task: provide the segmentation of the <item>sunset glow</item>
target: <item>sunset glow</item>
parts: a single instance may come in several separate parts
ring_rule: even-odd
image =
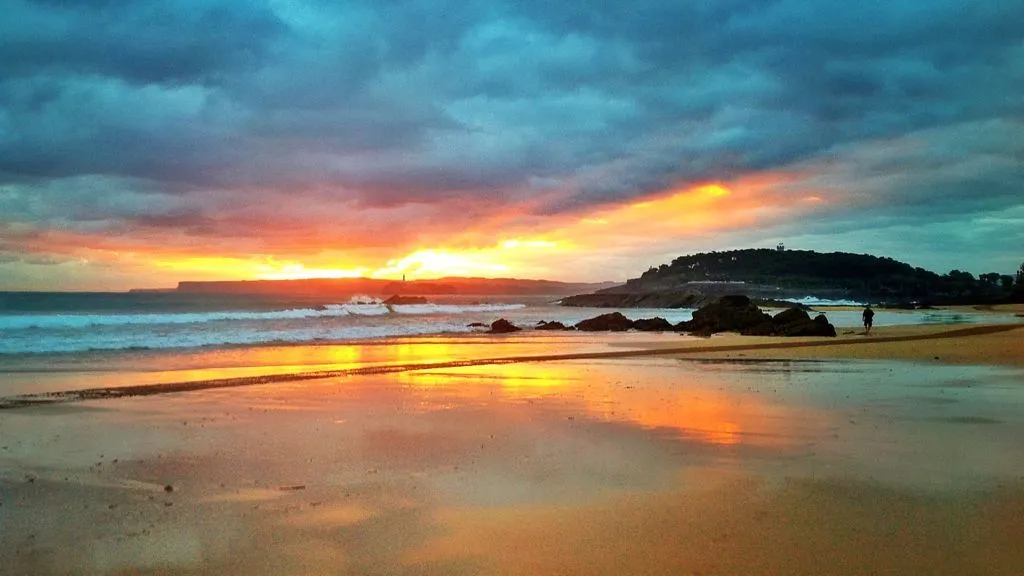
[[[1,62],[13,62],[0,81],[0,290],[114,290],[173,287],[178,281],[365,277],[426,279],[456,274],[578,281],[625,280],[686,253],[786,245],[809,250],[901,255],[911,264],[935,270],[1014,273],[1020,257],[1001,247],[1021,245],[1024,222],[1019,161],[1024,124],[1014,94],[1019,93],[1019,36],[1000,30],[1021,19],[1015,6],[972,11],[945,5],[921,10],[845,3],[840,12],[771,3],[746,5],[673,3],[657,11],[659,21],[686,23],[685,43],[675,27],[649,27],[651,13],[597,2],[559,10],[528,3],[486,2],[441,25],[431,19],[452,9],[428,2],[411,7],[339,2],[297,7],[285,2],[208,5],[161,4],[158,19],[144,0],[117,12],[105,3],[16,2],[5,22],[33,24],[0,33]],[[836,28],[839,22],[873,22],[875,26]],[[954,23],[962,35],[937,34]],[[912,27],[907,13],[928,15]]]
[[[624,254],[634,249],[639,237],[655,237],[667,243],[754,224],[763,219],[775,217],[770,212],[774,187],[794,181],[794,176],[758,175],[726,183],[710,183],[672,189],[639,202],[599,208],[582,217],[576,216],[553,220],[532,231],[534,235],[493,240],[490,245],[457,247],[421,247],[382,262],[365,255],[357,264],[333,265],[328,251],[306,262],[296,259],[279,259],[271,256],[227,257],[181,255],[176,258],[162,258],[152,261],[158,268],[171,270],[182,278],[276,280],[310,278],[334,278],[431,279],[450,276],[503,277],[564,277],[563,265],[576,255],[587,253]],[[489,235],[482,229],[468,228],[461,232],[466,237],[485,238]],[[603,276],[591,276],[591,280],[608,280]]]

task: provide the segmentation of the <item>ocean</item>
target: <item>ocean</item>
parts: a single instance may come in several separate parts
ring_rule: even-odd
[[[444,296],[432,297],[427,304],[385,306],[379,299],[363,295],[342,299],[256,295],[232,295],[143,292],[139,293],[0,293],[0,356],[71,354],[104,351],[166,350],[346,342],[444,334],[461,334],[481,331],[473,323],[489,324],[500,317],[528,330],[542,320],[558,320],[568,325],[612,310],[606,309],[560,307],[556,296],[544,297]],[[980,320],[1001,321],[992,315],[930,311],[894,312],[879,311],[875,319],[876,325],[927,323],[968,323]],[[673,323],[691,319],[693,309],[624,309],[620,311],[632,319],[660,316]],[[828,318],[838,327],[852,327],[861,324],[858,310],[827,312]],[[802,298],[801,303],[813,305],[850,304]]]

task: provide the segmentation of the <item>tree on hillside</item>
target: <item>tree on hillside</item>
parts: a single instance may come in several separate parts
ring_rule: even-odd
[[[1016,279],[1013,288],[1011,299],[1018,302],[1024,302],[1024,263],[1022,263],[1016,275]]]
[[[1014,277],[1010,275],[1004,275],[1006,274],[1000,276],[1000,282],[1001,288],[1004,293],[1010,293],[1012,290],[1014,282]]]
[[[982,274],[978,277],[982,284],[988,287],[995,287],[999,284],[1000,276],[997,272],[993,272]]]

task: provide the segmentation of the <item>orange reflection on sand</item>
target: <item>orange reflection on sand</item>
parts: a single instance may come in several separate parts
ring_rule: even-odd
[[[589,410],[607,420],[632,422],[649,429],[670,431],[713,444],[732,445],[743,442],[745,433],[752,431],[764,432],[770,425],[764,414],[771,412],[771,408],[763,405],[752,406],[728,393],[703,391],[696,397],[691,390],[671,392],[662,389],[656,392],[626,389],[619,392],[611,404],[602,403],[588,406]]]
[[[441,340],[433,342],[418,341],[414,343],[398,343],[385,347],[390,361],[396,364],[428,363],[438,363],[451,361],[456,359],[452,353],[456,350],[454,346]]]
[[[425,371],[413,371],[396,374],[399,380],[414,388],[427,392],[442,391],[447,399],[475,401],[485,398],[501,401],[516,400],[530,400],[570,392],[576,384],[563,367],[548,365],[507,364]]]
[[[614,377],[589,378],[584,367],[568,363],[515,363],[499,365],[455,368],[424,372],[415,371],[399,374],[399,379],[413,387],[432,392],[443,390],[447,401],[490,399],[487,401],[516,400],[549,400],[570,412],[582,412],[584,417],[594,420],[634,424],[647,429],[665,432],[688,439],[721,446],[744,444],[781,447],[791,442],[794,434],[785,427],[810,421],[815,428],[819,423],[816,415],[767,401],[757,395],[729,391],[730,382],[720,382],[715,374],[701,374],[699,385],[667,381],[664,371],[635,370],[625,366],[613,366]],[[630,372],[644,373],[645,382],[635,384]]]

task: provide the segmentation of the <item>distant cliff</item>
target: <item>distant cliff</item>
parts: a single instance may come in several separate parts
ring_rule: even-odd
[[[470,278],[449,277],[433,280],[417,280],[405,282],[389,280],[364,278],[232,281],[179,281],[176,292],[198,293],[320,295],[396,295],[548,295],[557,296],[597,290],[616,285],[612,283],[569,283],[541,280]]]
[[[705,302],[710,298],[726,294],[744,294],[753,298],[787,298],[809,296],[832,299],[846,299],[897,304],[916,302],[943,304],[999,301],[1011,297],[1013,277],[996,273],[983,274],[977,278],[969,273],[956,270],[942,275],[885,257],[837,252],[829,253],[795,250],[748,249],[732,251],[704,253],[678,257],[670,263],[650,268],[639,277],[628,280],[625,284],[562,301],[568,305],[649,306],[665,302],[687,307]]]

